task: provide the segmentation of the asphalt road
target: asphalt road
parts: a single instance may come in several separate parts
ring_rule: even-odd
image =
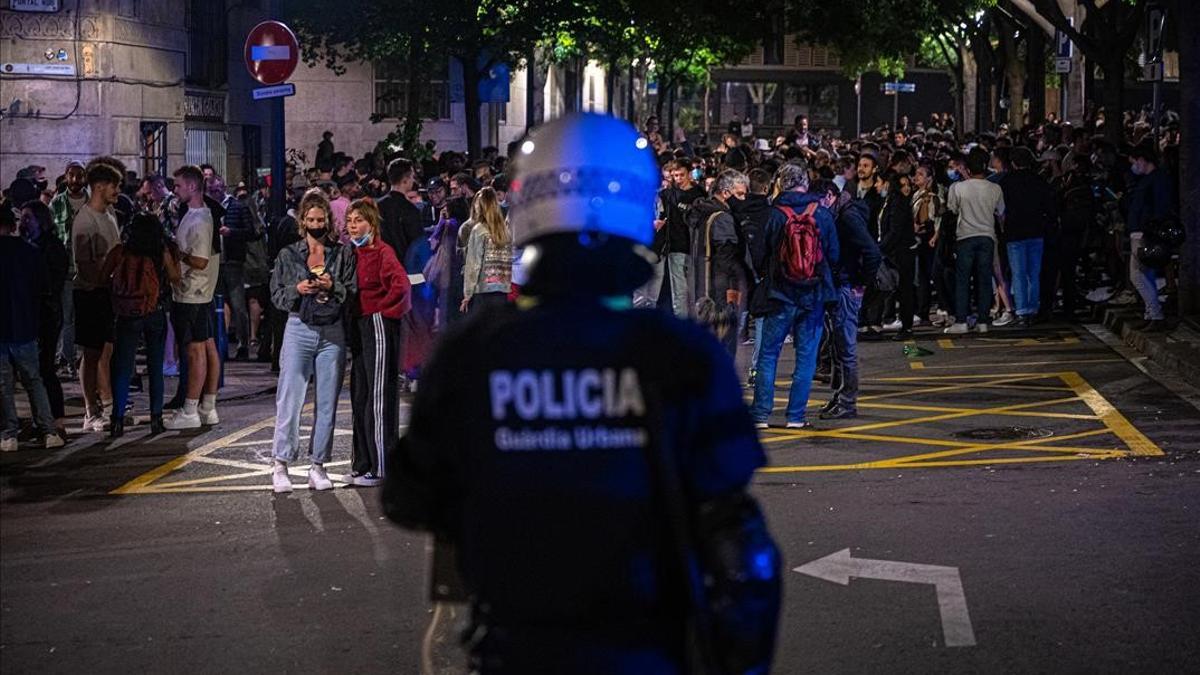
[[[934,353],[907,359],[894,342],[864,344],[864,390],[859,419],[820,424],[815,432],[766,431],[763,437],[773,464],[755,486],[787,561],[786,594],[776,673],[943,672],[1194,672],[1200,662],[1200,412],[1171,389],[1189,392],[1165,373],[1166,387],[1081,328],[1051,327],[942,341],[928,333],[918,343]],[[269,379],[244,367],[237,400],[221,403],[222,424],[201,435],[171,433],[147,440],[140,429],[115,446],[95,434],[58,451],[25,450],[0,457],[0,671],[5,673],[108,672],[416,672],[417,646],[427,621],[427,543],[383,521],[374,489],[348,488],[276,498],[266,488],[272,399]],[[335,460],[348,460],[349,435],[336,436]],[[825,392],[817,386],[811,403],[823,401]],[[775,395],[786,399],[784,380]]]

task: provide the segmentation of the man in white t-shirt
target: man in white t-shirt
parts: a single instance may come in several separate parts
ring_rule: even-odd
[[[947,200],[947,209],[958,215],[955,246],[956,260],[956,294],[954,312],[956,319],[954,324],[943,331],[948,334],[964,334],[968,331],[967,318],[970,313],[969,287],[971,276],[975,276],[977,329],[981,333],[986,333],[993,294],[993,259],[996,243],[996,221],[1003,222],[1005,207],[1003,193],[1000,186],[985,179],[989,157],[988,152],[977,146],[969,152],[966,161],[968,179],[951,185]]]
[[[184,405],[172,418],[163,422],[167,429],[187,429],[220,423],[215,407],[220,365],[214,338],[212,302],[218,279],[219,255],[213,252],[213,226],[212,215],[204,200],[205,177],[199,167],[187,165],[174,172],[176,196],[187,208],[176,231],[176,241],[181,271],[181,279],[173,284],[172,325],[177,341],[186,348],[188,365],[187,389]]]

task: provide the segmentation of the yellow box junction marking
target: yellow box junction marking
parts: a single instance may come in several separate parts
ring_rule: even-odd
[[[770,466],[761,470],[765,475],[803,472],[968,466],[1111,459],[1132,456],[1160,456],[1165,454],[1076,372],[1026,373],[1004,375],[930,375],[878,378],[866,381],[885,385],[916,384],[918,388],[860,397],[859,407],[892,410],[938,413],[933,415],[861,424],[826,430],[768,430],[762,442],[766,445],[811,438],[905,445],[921,445],[941,450],[870,461],[842,464]],[[1070,434],[1007,442],[979,442],[915,436],[894,436],[868,432],[890,428],[924,424],[973,416],[1026,416],[1097,422],[1102,426]],[[959,405],[878,403],[882,399],[931,394],[951,394],[971,389],[982,390],[1018,388],[1029,391],[1070,392],[1071,396],[1057,396],[1048,400],[972,408]],[[1069,440],[1112,436],[1122,445],[1118,447],[1097,447],[1063,444]],[[1060,406],[1071,403],[1086,405],[1093,414],[1054,412],[1033,409]],[[965,457],[998,451],[1029,453],[1029,456]],[[1049,379],[1053,384],[1034,384]]]
[[[881,388],[905,388],[860,396],[858,408],[919,414],[913,417],[875,421],[821,431],[772,429],[765,432],[762,442],[768,446],[809,438],[831,439],[853,443],[889,444],[903,447],[924,446],[920,453],[856,463],[770,466],[760,470],[764,474],[875,469],[904,469],[1096,460],[1135,456],[1157,456],[1165,454],[1076,372],[1022,372],[999,374],[919,375],[865,379]],[[249,441],[245,438],[274,427],[274,416],[216,439],[143,474],[112,491],[113,495],[270,491],[269,477],[272,467],[268,464],[211,456],[219,450],[269,444],[271,440]],[[1097,423],[1095,428],[1059,436],[1004,442],[987,442],[877,433],[884,430],[977,416],[1023,417]],[[1040,392],[1053,398],[1012,403],[974,408],[955,400],[948,403],[902,400],[913,397],[942,393],[949,399],[964,392]],[[190,465],[224,468],[227,473],[175,480],[166,479]],[[1120,442],[1104,448],[1073,444],[1069,441],[1108,437]],[[1046,409],[1070,404],[1085,405],[1091,414]],[[992,452],[1021,452],[1028,456],[978,457]],[[303,478],[307,466],[289,465],[289,474]],[[261,484],[247,485],[241,480],[262,477]],[[335,481],[344,481],[344,475],[330,474]],[[328,462],[330,468],[349,461]],[[294,487],[302,490],[307,486],[299,481]],[[350,412],[343,404],[338,414]],[[786,397],[777,397],[776,402],[786,403]],[[810,406],[825,402],[813,399]],[[311,413],[311,403],[302,414]]]

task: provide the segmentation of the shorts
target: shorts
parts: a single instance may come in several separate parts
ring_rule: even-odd
[[[213,313],[211,303],[186,303],[174,302],[171,307],[171,324],[177,341],[181,344],[202,343],[213,337]]]
[[[75,309],[75,344],[88,349],[102,349],[106,343],[112,343],[114,338],[114,317],[110,293],[107,289],[85,290],[75,289],[72,296]]]

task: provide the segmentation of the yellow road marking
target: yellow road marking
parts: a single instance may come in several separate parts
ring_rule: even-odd
[[[985,416],[994,412],[1013,411],[1063,403],[1079,399],[1078,395],[1049,401],[1038,401],[991,408],[969,409],[963,412],[945,413],[930,416],[852,426],[838,429],[847,432],[859,432],[893,427],[914,425],[973,416]]]
[[[1077,373],[1062,373],[1062,378],[1096,414],[1106,426],[1131,448],[1135,455],[1144,456],[1161,456],[1165,454],[1163,450],[1143,434],[1125,417]]]
[[[925,369],[925,364],[920,361],[914,361],[909,363],[912,370],[916,370]]]
[[[977,368],[993,368],[1016,367],[1044,365],[1082,364],[1108,363],[1124,362],[1124,359],[1116,358],[1103,358],[1099,359],[1064,360],[1023,362],[993,363],[947,365],[938,365],[930,366],[922,364],[919,368],[915,364],[910,364],[911,369],[948,369]]]

